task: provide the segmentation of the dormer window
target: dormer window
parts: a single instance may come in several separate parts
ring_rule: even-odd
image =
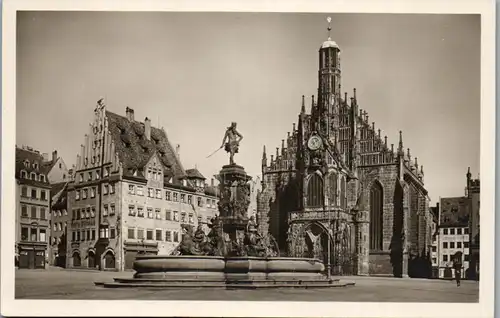
[[[27,172],[25,170],[21,170],[20,175],[21,178],[26,179],[27,177]]]
[[[37,181],[35,180],[37,180],[36,173],[32,172],[30,174],[30,179]]]
[[[42,174],[41,173],[39,177],[41,182],[45,182],[45,175]]]
[[[38,163],[33,163],[33,167],[34,169],[38,169]]]
[[[137,170],[134,169],[133,172],[133,176],[137,176]]]
[[[29,168],[30,165],[28,160],[25,160],[24,162],[24,166],[28,168]]]

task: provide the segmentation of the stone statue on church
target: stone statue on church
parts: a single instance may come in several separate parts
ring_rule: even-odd
[[[220,149],[224,148],[226,152],[230,153],[230,165],[234,165],[234,156],[239,150],[239,144],[243,138],[243,136],[238,132],[236,128],[237,126],[236,122],[232,122],[230,127],[228,127],[225,133]]]

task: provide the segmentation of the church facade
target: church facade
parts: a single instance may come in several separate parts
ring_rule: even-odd
[[[334,275],[377,275],[412,276],[412,264],[421,264],[421,259],[430,259],[432,217],[429,211],[429,198],[425,187],[423,166],[419,166],[417,158],[412,158],[409,148],[405,149],[401,131],[398,145],[388,144],[387,137],[382,137],[380,129],[376,130],[375,123],[370,123],[368,113],[359,107],[355,88],[351,97],[341,93],[341,70],[340,47],[328,37],[319,50],[318,91],[317,99],[313,95],[310,104],[310,112],[306,112],[306,104],[304,96],[297,122],[277,149],[269,154],[264,146],[262,161],[262,188],[257,197],[257,217],[260,232],[271,234],[277,241],[282,255],[298,257],[312,257],[322,259]]]

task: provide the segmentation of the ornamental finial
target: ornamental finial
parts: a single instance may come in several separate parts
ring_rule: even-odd
[[[331,28],[331,17],[327,17],[328,26],[327,31],[328,29],[328,39],[330,42],[331,38],[330,36]]]

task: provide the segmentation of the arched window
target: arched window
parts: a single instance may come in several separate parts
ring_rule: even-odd
[[[20,174],[21,176],[21,178],[26,179],[27,177],[27,172],[25,170],[21,170]]]
[[[37,178],[36,173],[32,172],[30,174],[30,179],[36,181],[37,181]]]
[[[345,177],[342,177],[341,180],[340,198],[340,204],[341,208],[345,209],[347,207],[346,192],[346,182]]]
[[[338,178],[336,173],[334,172],[329,175],[330,199],[331,205],[336,206],[337,206],[338,198]]]
[[[371,188],[370,193],[370,250],[383,250],[382,240],[383,236],[383,191],[382,187],[379,182],[374,182]]]
[[[308,206],[313,207],[319,207],[323,206],[324,199],[323,188],[323,181],[321,177],[317,174],[313,174],[310,178],[308,182],[307,194],[307,198]]]

